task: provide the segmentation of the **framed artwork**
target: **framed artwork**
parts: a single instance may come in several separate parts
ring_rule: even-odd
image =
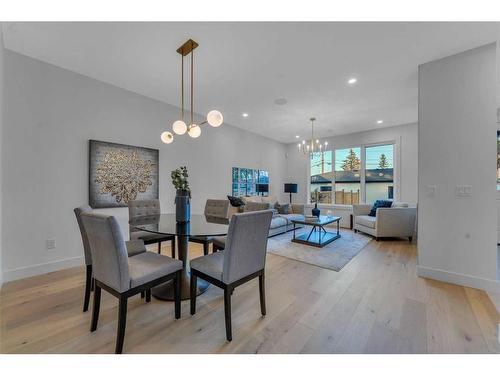
[[[127,207],[129,201],[139,199],[158,199],[159,195],[159,150],[147,148],[93,140],[89,140],[89,205],[93,208]]]

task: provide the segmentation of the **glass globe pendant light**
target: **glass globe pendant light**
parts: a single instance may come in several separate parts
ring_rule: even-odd
[[[192,138],[198,138],[201,134],[201,125],[208,123],[211,126],[216,128],[221,126],[223,122],[223,117],[222,113],[216,110],[211,110],[207,115],[206,120],[197,125],[194,121],[194,102],[193,98],[194,88],[194,56],[193,51],[198,47],[198,43],[191,39],[190,39],[177,49],[177,52],[182,56],[181,61],[181,119],[176,121],[172,125],[173,134],[182,135],[186,133]],[[184,56],[187,56],[189,53],[191,58],[190,73],[190,121],[188,126],[184,120]],[[161,140],[165,143],[169,144],[173,142],[174,135],[168,131],[166,131],[161,134]]]
[[[167,131],[166,131],[161,134],[161,139],[163,143],[169,144],[173,142],[173,136],[171,132]]]
[[[173,123],[172,128],[175,134],[181,135],[185,134],[187,130],[187,126],[184,121],[180,120],[178,120]]]

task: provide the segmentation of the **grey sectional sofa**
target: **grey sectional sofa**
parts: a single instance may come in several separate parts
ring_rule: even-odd
[[[243,198],[245,205],[242,210],[231,206],[229,210],[228,217],[229,219],[234,213],[241,212],[255,211],[262,210],[273,209],[275,212],[272,219],[269,233],[269,237],[279,235],[287,232],[293,230],[293,224],[290,220],[297,219],[303,219],[305,214],[305,205],[301,204],[294,204],[290,205],[290,209],[288,214],[279,214],[276,208],[277,199],[273,197],[252,196]],[[296,225],[296,228],[301,228],[301,225]]]

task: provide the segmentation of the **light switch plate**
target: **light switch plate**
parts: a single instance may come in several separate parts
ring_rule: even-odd
[[[426,192],[427,190],[427,196],[430,197],[434,197],[436,195],[436,191],[437,189],[436,185],[427,185]]]
[[[56,240],[54,239],[47,239],[46,242],[46,249],[48,250],[55,249],[56,247]]]

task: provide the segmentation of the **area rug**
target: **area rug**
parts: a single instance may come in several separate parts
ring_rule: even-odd
[[[285,257],[335,271],[339,271],[347,264],[370,242],[372,238],[366,235],[345,229],[341,229],[340,233],[342,237],[322,248],[314,247],[292,242],[293,233],[291,232],[273,237],[269,238],[268,243],[268,252],[277,255]],[[297,231],[297,235],[307,232],[311,229],[305,228]]]

